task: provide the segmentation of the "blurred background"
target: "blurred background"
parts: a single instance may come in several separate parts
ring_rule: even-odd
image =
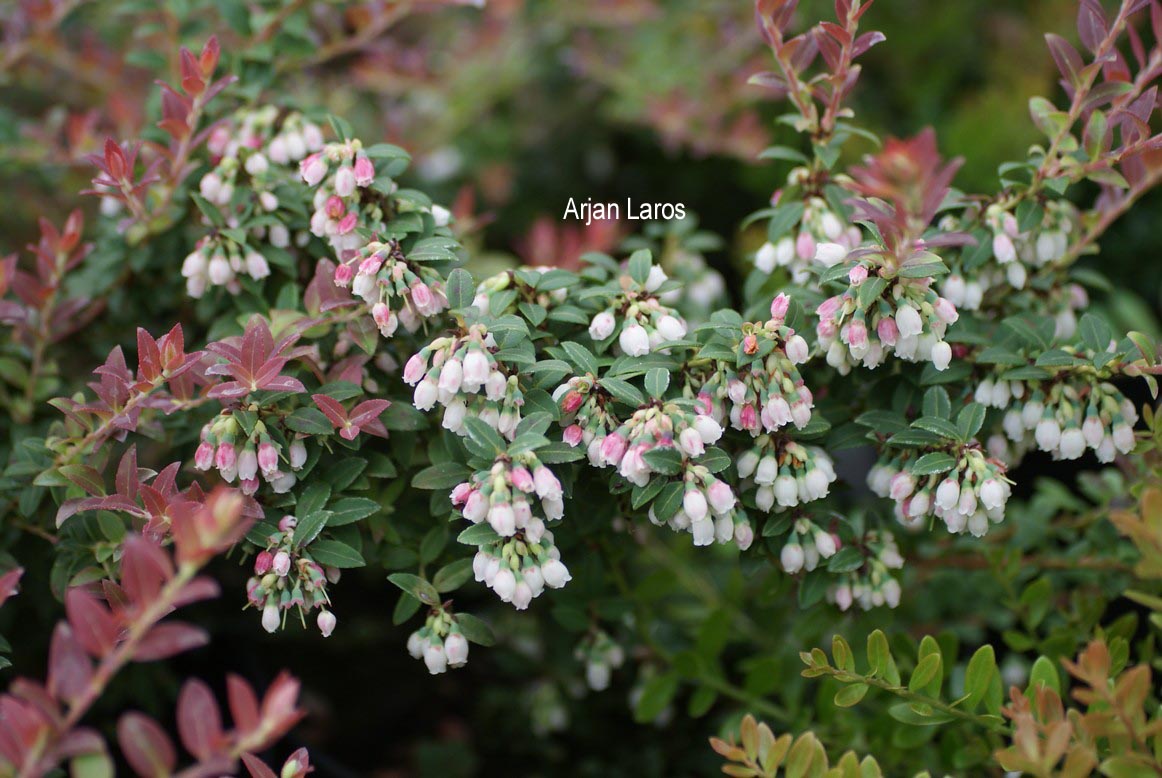
[[[220,35],[224,57],[242,77],[220,105],[256,100],[305,106],[347,117],[365,143],[388,141],[408,148],[416,162],[404,180],[453,205],[481,273],[517,262],[569,265],[586,249],[613,250],[633,226],[584,225],[560,220],[568,199],[681,201],[723,243],[706,258],[729,278],[739,279],[762,234],[739,231],[744,216],[766,204],[789,167],[756,159],[763,147],[794,140],[774,119],[786,111],[746,78],[770,66],[746,0],[490,0],[482,7],[442,2],[338,3],[171,0],[163,5],[145,0],[27,0],[0,4],[0,257],[36,239],[39,216],[58,223],[78,204],[95,218],[96,202],[78,195],[94,174],[86,159],[109,136],[125,139],[154,135],[159,100],[154,78],[174,79],[179,44],[197,50],[210,34]],[[513,651],[478,652],[466,670],[432,680],[402,649],[408,629],[390,627],[394,597],[380,572],[354,573],[342,582],[343,626],[329,642],[291,630],[274,638],[261,633],[230,597],[190,610],[191,620],[221,625],[210,648],[184,656],[175,670],[214,679],[231,667],[264,684],[284,665],[303,678],[309,717],[291,743],[308,745],[322,775],[452,776],[496,773],[502,763],[510,774],[631,775],[709,774],[718,762],[704,743],[713,725],[678,712],[664,736],[631,722],[628,678],[598,696],[585,691],[578,675],[531,683],[523,677],[526,663],[544,664],[531,637],[538,625],[514,617],[496,630],[517,633]],[[934,125],[942,154],[968,160],[954,183],[968,192],[994,192],[998,163],[1021,158],[1036,137],[1026,109],[1030,95],[1061,96],[1043,32],[1073,37],[1073,0],[957,0],[880,0],[864,19],[866,28],[883,30],[888,40],[868,53],[853,104],[857,122],[879,134],[909,135]],[[1107,301],[1123,328],[1154,331],[1161,281],[1156,193],[1115,226],[1095,263],[1122,289],[1135,289],[1146,305],[1114,288]],[[163,715],[176,688],[173,673],[149,666],[134,669],[124,697],[105,701],[116,710],[130,702]],[[804,0],[799,14],[806,24],[830,15],[832,2]],[[12,609],[46,636],[54,614],[37,611]],[[36,646],[21,645],[13,659],[33,672],[43,660]],[[244,571],[226,564],[221,574],[227,592],[241,589]],[[520,632],[529,632],[529,654],[520,651]],[[871,150],[853,141],[851,155]]]

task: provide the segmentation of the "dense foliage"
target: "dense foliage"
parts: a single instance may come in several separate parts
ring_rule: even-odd
[[[1162,72],[1162,3],[1080,1],[1073,38],[1045,36],[1062,95],[1027,102],[1037,141],[982,195],[955,187],[963,160],[945,158],[932,128],[881,141],[855,108],[865,60],[888,48],[869,1],[836,0],[818,25],[792,0],[757,0],[754,33],[726,24],[694,48],[731,44],[695,90],[642,93],[615,76],[684,35],[675,9],[633,51],[602,61],[599,42],[580,36],[576,67],[619,90],[610,113],[655,127],[667,146],[772,160],[782,183],[761,209],[735,215],[754,244],[723,263],[724,242],[695,221],[535,225],[520,248],[530,265],[497,260],[469,192],[442,202],[414,185],[439,180],[452,152],[427,155],[415,174],[406,133],[425,134],[412,96],[398,97],[399,127],[359,129],[334,104],[288,89],[294,72],[329,66],[369,84],[400,53],[373,46],[391,27],[408,23],[412,4],[228,4],[152,10],[131,64],[106,51],[86,77],[101,91],[129,65],[169,76],[141,106],[120,99],[84,114],[18,120],[35,166],[84,157],[91,183],[65,219],[39,219],[37,242],[0,260],[0,387],[7,437],[0,491],[0,623],[7,692],[0,696],[0,775],[105,775],[122,766],[140,775],[340,774],[365,760],[310,724],[342,707],[388,711],[419,772],[688,774],[722,769],[729,775],[1162,775],[1162,719],[1153,674],[1162,615],[1162,486],[1159,481],[1155,320],[1136,289],[1117,288],[1094,258],[1110,229],[1162,179],[1157,83]],[[74,2],[24,2],[6,23],[4,69],[43,89],[43,67],[69,69]],[[505,4],[480,26],[457,29],[468,61],[525,23]],[[779,107],[776,145],[763,148],[758,95]],[[199,662],[212,631],[229,651]],[[469,161],[486,197],[496,177]],[[449,93],[469,88],[450,65]]]

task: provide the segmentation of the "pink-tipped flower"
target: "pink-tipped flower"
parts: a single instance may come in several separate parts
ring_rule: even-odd
[[[243,481],[250,481],[255,479],[259,468],[257,456],[255,451],[252,447],[248,446],[237,456],[237,463],[238,477]]]
[[[849,272],[849,281],[851,285],[857,286],[863,283],[868,277],[868,268],[861,264],[856,264]]]
[[[194,461],[196,469],[204,471],[210,469],[214,462],[215,446],[207,441],[202,441],[196,450]]]
[[[816,313],[819,318],[824,321],[834,319],[842,304],[842,298],[839,296],[833,296],[822,303],[816,308]]]
[[[736,500],[734,493],[724,481],[719,480],[715,480],[710,486],[707,491],[708,500],[712,509],[719,514],[725,514],[734,507]]]
[[[422,315],[426,315],[425,311],[429,309],[433,303],[433,296],[430,287],[423,283],[418,281],[410,287],[412,302]]]
[[[300,162],[300,172],[305,182],[311,186],[315,186],[320,183],[327,172],[327,163],[321,154],[316,153],[308,156]]]
[[[457,632],[453,632],[446,637],[444,645],[446,655],[449,666],[455,668],[463,666],[467,662],[469,651],[469,643],[461,633]]]
[[[959,314],[954,304],[946,298],[940,296],[934,306],[934,311],[937,317],[943,322],[947,324],[955,323],[959,319]]]
[[[267,550],[263,550],[255,557],[254,571],[257,576],[262,576],[271,570],[273,563],[273,554]]]
[[[284,533],[292,531],[297,527],[297,518],[292,515],[284,515],[280,520],[278,526],[279,530]]]
[[[348,213],[341,219],[336,227],[336,233],[339,235],[346,235],[352,232],[357,225],[358,215],[353,211]]]
[[[562,413],[569,414],[575,413],[580,407],[584,401],[584,396],[579,392],[574,390],[566,393],[562,399],[561,404]]]
[[[783,322],[789,310],[790,300],[789,296],[784,293],[780,293],[772,300],[770,311],[772,319],[779,323]]]
[[[513,486],[521,492],[530,493],[535,489],[534,479],[528,469],[522,466],[517,466],[510,469],[510,479]]]
[[[393,315],[389,306],[386,303],[380,302],[374,305],[371,310],[372,316],[377,326],[382,328],[390,324]]]
[[[215,456],[215,461],[216,467],[220,470],[231,470],[235,468],[236,462],[236,453],[234,445],[229,442],[223,442],[217,448]]]
[[[570,446],[575,447],[581,443],[583,438],[583,431],[580,425],[574,424],[566,428],[563,433],[563,440]]]
[[[457,485],[451,492],[450,497],[453,506],[458,507],[464,505],[473,490],[470,483],[466,482]]]
[[[279,551],[274,555],[271,568],[274,573],[280,577],[284,577],[288,575],[291,565],[291,560],[289,555],[284,551]]]
[[[759,427],[758,413],[753,403],[749,403],[741,407],[740,414],[740,425],[742,429],[750,431],[756,431]]]
[[[362,187],[368,186],[374,181],[375,173],[374,165],[368,157],[361,156],[356,159],[353,169],[355,182],[357,186]]]
[[[257,466],[264,475],[269,475],[278,470],[278,451],[272,443],[268,442],[264,442],[259,445],[257,452]]]
[[[344,288],[349,286],[355,274],[355,271],[351,264],[343,263],[337,266],[334,275],[334,282],[336,286]]]
[[[305,444],[301,439],[296,439],[290,444],[288,454],[289,461],[292,469],[297,470],[303,467],[307,458],[307,452]]]
[[[881,342],[886,346],[894,346],[898,340],[900,333],[895,321],[893,319],[885,317],[880,320],[877,325],[877,334]]]
[[[849,324],[846,331],[846,341],[851,348],[856,349],[866,347],[868,343],[867,328],[863,321],[856,319]]]
[[[334,185],[335,191],[338,196],[346,198],[353,194],[356,187],[356,180],[355,175],[351,167],[344,165],[335,174]]]
[[[804,261],[814,258],[816,251],[816,243],[814,239],[808,232],[804,230],[799,233],[797,237],[795,247],[797,256]]]
[[[319,613],[317,620],[317,625],[323,637],[325,638],[330,636],[335,628],[337,623],[337,619],[331,611],[324,610]]]
[[[692,457],[701,456],[705,450],[705,446],[701,436],[695,428],[691,427],[687,427],[678,435],[678,446],[687,456]]]
[[[604,463],[608,465],[617,465],[622,459],[626,452],[627,446],[627,440],[618,433],[611,433],[604,438],[601,444],[601,458]]]
[[[560,482],[553,472],[543,465],[539,465],[534,470],[533,475],[536,492],[540,498],[553,500],[562,498],[562,487]]]
[[[426,360],[421,352],[411,356],[405,365],[403,374],[403,378],[406,383],[410,385],[414,385],[420,381],[423,377],[427,367]]]

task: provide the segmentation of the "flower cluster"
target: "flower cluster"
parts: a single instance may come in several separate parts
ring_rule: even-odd
[[[1118,452],[1126,454],[1135,448],[1134,426],[1138,420],[1137,409],[1114,385],[1106,381],[1060,382],[1045,385],[986,378],[975,389],[975,400],[987,406],[1007,409],[1002,422],[1003,430],[1015,450],[1004,452],[1011,457],[1021,454],[1035,444],[1038,449],[1048,452],[1056,459],[1072,460],[1080,458],[1088,448],[1093,450],[1101,463],[1112,462]]]
[[[315,608],[320,609],[315,622],[324,637],[330,636],[336,625],[336,617],[329,608],[330,602],[326,589],[327,583],[337,583],[340,571],[333,569],[326,570],[312,559],[296,542],[295,532],[298,522],[294,516],[288,515],[279,520],[278,531],[268,536],[266,548],[255,557],[254,574],[247,582],[248,604],[261,610],[263,628],[268,632],[275,633],[284,623],[286,611],[297,608],[301,621]]]
[[[864,611],[885,605],[893,609],[898,606],[902,592],[900,583],[890,571],[902,569],[904,562],[891,533],[874,531],[866,532],[860,544],[864,557],[864,565],[854,571],[839,574],[839,582],[831,586],[827,593],[827,599],[845,612],[856,602]]]
[[[796,236],[786,235],[773,242],[765,242],[754,255],[755,268],[768,275],[778,268],[787,268],[793,283],[801,286],[807,284],[812,276],[810,271],[820,244],[838,245],[847,251],[853,250],[861,244],[862,236],[858,226],[848,226],[842,217],[833,210],[824,199],[814,196],[806,199]],[[801,180],[807,173],[806,168],[796,168],[790,175],[789,184]]]
[[[269,106],[239,110],[228,122],[220,124],[211,132],[207,143],[214,165],[199,181],[199,192],[206,202],[219,208],[226,227],[237,229],[240,217],[250,208],[265,214],[274,214],[284,205],[274,190],[294,180],[294,166],[307,155],[323,148],[323,134],[319,127],[297,113],[290,113],[280,120],[278,108]],[[249,228],[244,245],[236,234],[229,235],[219,231],[203,238],[183,262],[182,275],[186,278],[187,292],[193,298],[201,297],[209,286],[222,286],[234,295],[240,291],[242,275],[259,281],[271,274],[267,258],[250,243],[264,240],[279,250],[291,246],[292,236],[283,220],[274,218]],[[293,237],[296,245],[302,245],[309,236],[304,233]],[[237,202],[243,192],[247,198],[245,202]]]
[[[608,396],[601,391],[597,381],[592,375],[572,377],[556,388],[552,396],[561,410],[560,424],[564,427],[563,440],[573,447],[584,444],[590,464],[597,467],[602,466],[601,448],[606,436],[621,424],[609,409]]]
[[[906,466],[894,460],[874,466],[868,476],[868,485],[877,495],[894,499],[897,519],[906,526],[919,527],[930,515],[942,519],[949,532],[957,534],[967,531],[978,538],[986,534],[990,523],[1003,522],[1006,504],[1011,494],[1011,484],[1005,476],[1005,466],[996,460],[988,459],[977,446],[965,446],[958,454],[951,469],[917,476]]]
[[[804,445],[792,440],[781,440],[775,436],[762,435],[755,439],[753,447],[743,452],[737,461],[738,474],[746,486],[752,484],[756,487],[754,499],[757,507],[764,512],[776,511],[780,512],[798,505],[827,497],[831,485],[837,478],[831,459],[822,448]]]
[[[785,572],[792,575],[804,570],[811,572],[818,566],[820,560],[827,560],[836,554],[840,546],[838,536],[821,528],[808,518],[800,518],[795,521],[780,553],[780,561]]]
[[[474,474],[471,481],[460,484],[451,493],[452,504],[472,524],[487,523],[493,533],[482,540],[473,563],[475,578],[493,589],[502,601],[511,603],[519,610],[524,610],[546,588],[561,588],[571,579],[569,571],[560,560],[560,553],[554,544],[552,533],[546,529],[546,523],[563,518],[563,489],[557,477],[531,453],[525,453],[516,461],[506,457],[498,459],[491,468]]]
[[[467,327],[463,335],[438,338],[409,359],[405,366],[403,376],[406,383],[415,387],[413,400],[415,407],[422,411],[429,411],[438,404],[444,407],[443,428],[465,435],[464,420],[469,414],[480,419],[511,440],[520,421],[524,397],[515,375],[507,377],[494,355],[498,345],[484,324],[474,324]]]
[[[601,439],[598,452],[600,467],[614,466],[623,478],[638,487],[646,487],[654,474],[680,477],[681,503],[670,516],[659,516],[652,504],[648,515],[654,524],[668,523],[673,530],[690,532],[697,546],[733,542],[743,549],[748,548],[753,540],[753,529],[737,504],[736,496],[727,483],[697,461],[723,434],[722,426],[710,416],[690,409],[685,403],[659,402],[639,409],[625,422]]]
[[[382,242],[373,240],[355,252],[345,252],[350,255],[336,266],[333,283],[343,288],[350,287],[353,294],[365,302],[377,328],[384,337],[391,337],[402,322],[408,332],[417,332],[423,318],[436,316],[448,307],[443,281],[437,272],[421,264],[412,264],[407,261],[397,241]]]
[[[542,529],[538,531],[519,530],[511,536],[480,544],[473,560],[474,579],[490,587],[503,602],[511,603],[516,610],[526,610],[532,600],[542,595],[546,587],[556,589],[562,588],[573,578],[560,558],[560,552],[554,543],[552,531]]]
[[[449,668],[459,668],[466,664],[469,652],[469,642],[462,632],[454,614],[447,609],[440,607],[432,610],[426,619],[424,625],[409,636],[406,648],[413,658],[423,660],[431,675],[443,674]]]
[[[563,494],[562,485],[554,473],[531,453],[521,454],[516,461],[507,457],[498,459],[490,469],[476,472],[470,481],[459,484],[451,493],[451,501],[468,521],[478,524],[485,520],[499,536],[507,538],[519,531],[535,543],[545,531],[545,521],[556,521],[563,518]],[[545,520],[535,516],[533,510],[538,504]]]
[[[609,687],[613,670],[620,668],[624,664],[626,657],[624,649],[604,630],[594,629],[576,647],[574,654],[577,661],[584,663],[586,672],[586,682],[592,691],[603,691]]]
[[[872,369],[881,364],[889,353],[908,361],[931,361],[937,370],[946,370],[952,358],[951,347],[944,339],[946,328],[960,317],[956,307],[949,299],[939,296],[931,287],[931,278],[914,278],[893,274],[889,265],[878,266],[871,259],[865,258],[852,265],[847,275],[848,287],[840,294],[827,299],[815,310],[819,320],[816,330],[820,348],[825,350],[827,363],[845,376],[856,363]],[[847,256],[846,250],[835,244],[820,244],[819,258],[835,265]]]
[[[650,264],[644,273],[634,272],[638,263],[631,257],[631,272],[618,277],[618,285],[606,296],[605,307],[592,317],[589,327],[590,337],[597,343],[611,341],[616,334],[616,342],[621,352],[629,356],[643,356],[659,349],[665,343],[683,339],[687,332],[686,322],[676,310],[662,303],[658,297],[676,285],[667,286],[668,278],[660,266]]]
[[[731,427],[757,435],[763,431],[774,432],[791,423],[800,430],[810,422],[814,403],[812,395],[796,367],[808,360],[809,348],[805,340],[784,323],[791,299],[780,293],[772,303],[770,320],[764,323],[743,323],[741,330],[741,340],[734,349],[737,361],[715,360],[715,368],[699,391],[699,399],[720,422],[729,417]]]
[[[259,419],[248,436],[236,417],[231,412],[224,412],[203,426],[200,435],[201,441],[195,453],[194,464],[197,469],[207,471],[214,468],[227,483],[231,483],[237,478],[244,493],[252,496],[258,489],[260,476],[269,484],[275,493],[285,493],[293,487],[296,481],[295,472],[302,468],[307,458],[307,451],[302,438],[295,438],[284,450],[269,434],[266,424]]]
[[[314,210],[310,219],[310,230],[312,234],[329,242],[338,259],[345,260],[364,243],[365,239],[356,229],[364,217],[368,223],[381,223],[383,215],[381,205],[369,190],[376,177],[375,166],[358,139],[327,143],[319,150],[304,158],[299,164],[300,174],[307,185],[314,188],[313,203]]]

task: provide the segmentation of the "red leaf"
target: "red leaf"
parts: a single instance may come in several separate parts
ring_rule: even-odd
[[[369,400],[360,403],[353,408],[350,415],[350,422],[356,426],[363,426],[369,422],[377,419],[390,405],[390,401],[379,399]]]
[[[124,757],[136,773],[144,778],[159,778],[170,775],[176,766],[177,759],[175,749],[170,739],[161,727],[151,718],[141,713],[129,712],[122,716],[117,725],[117,738]]]
[[[107,607],[95,597],[82,588],[73,587],[65,595],[66,616],[78,642],[91,654],[96,657],[103,657],[113,648],[119,638],[120,628]]]
[[[313,394],[312,398],[317,406],[330,421],[337,427],[345,426],[347,419],[347,415],[345,410],[341,404],[333,398],[323,394]]]
[[[14,568],[0,576],[0,605],[18,592],[18,583],[24,572],[22,568]]]
[[[134,654],[134,659],[140,662],[160,660],[205,645],[209,642],[209,635],[204,630],[183,622],[166,622],[155,626],[140,642]]]
[[[273,339],[267,323],[258,315],[252,317],[248,323],[243,336],[241,347],[241,366],[251,380],[259,374],[264,363],[273,348]]]
[[[198,577],[185,586],[174,599],[174,607],[180,607],[196,602],[216,598],[220,593],[220,589],[216,581],[207,577]]]
[[[261,722],[258,699],[253,690],[247,682],[239,676],[230,673],[227,678],[227,688],[229,709],[236,729],[244,736],[255,730]]]
[[[124,152],[118,144],[111,138],[107,138],[105,142],[104,153],[105,168],[111,178],[119,180],[125,177],[127,172],[127,165]]]
[[[261,760],[249,753],[243,753],[241,756],[242,761],[250,774],[251,778],[277,778],[276,774]]]
[[[121,458],[116,475],[115,483],[117,493],[133,501],[137,499],[139,480],[135,445],[130,447]]]
[[[54,631],[49,650],[47,681],[48,692],[55,698],[61,701],[70,703],[82,696],[87,689],[93,674],[92,663],[67,623],[59,622]]]
[[[177,710],[177,723],[180,739],[186,750],[200,759],[205,760],[213,755],[223,740],[222,726],[219,709],[213,695],[208,686],[199,680],[193,679],[185,683],[179,695]]]
[[[132,535],[124,541],[121,569],[121,584],[129,598],[140,607],[154,601],[165,582],[173,576],[172,562],[156,543],[138,535]]]
[[[161,354],[156,341],[145,329],[138,327],[137,334],[139,371],[143,380],[153,383],[160,375],[162,367],[161,362]]]
[[[264,728],[270,736],[264,741],[263,748],[276,741],[300,720],[305,713],[297,709],[297,700],[300,688],[300,682],[284,670],[276,679],[264,696],[261,709]]]
[[[199,58],[202,74],[207,79],[211,77],[218,63],[220,54],[220,46],[216,36],[211,36],[207,41],[203,48]]]

